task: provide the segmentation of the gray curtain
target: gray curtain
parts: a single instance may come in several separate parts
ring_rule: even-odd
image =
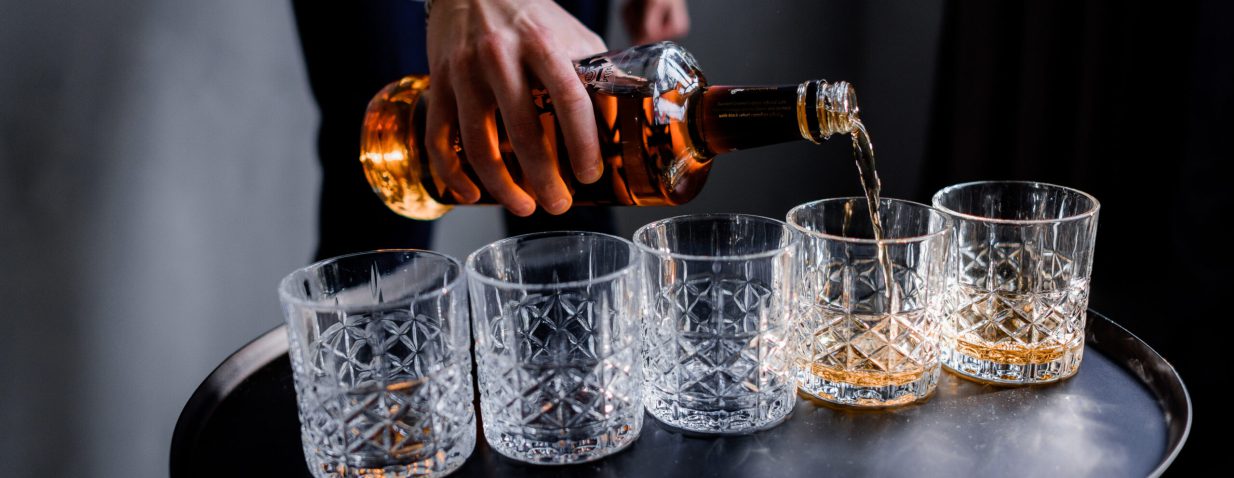
[[[1223,166],[1234,160],[1230,136],[1234,128],[1234,3],[1220,1],[1140,2],[1092,0],[1000,2],[952,1],[946,5],[939,57],[935,107],[923,181],[925,190],[974,179],[1032,179],[1067,185],[1093,193],[1102,203],[1090,303],[1142,338],[1176,366],[1187,384],[1198,414],[1190,440],[1170,471],[1183,474],[1204,469],[1203,461],[1221,440],[1216,419],[1224,405],[1215,400],[1222,374],[1211,371],[1225,362],[1220,341],[1231,331],[1224,313],[1229,271],[1234,265],[1219,232],[1234,213],[1234,199]]]
[[[162,2],[131,0],[84,2],[3,0],[0,4],[0,254],[0,471],[4,476],[165,477],[171,430],[184,401],[210,370],[233,350],[281,321],[274,288],[279,276],[304,262],[311,253],[317,177],[312,151],[315,116],[306,87],[289,5],[278,1]]]

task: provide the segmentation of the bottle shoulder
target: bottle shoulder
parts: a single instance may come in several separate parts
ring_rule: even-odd
[[[579,77],[591,91],[617,96],[656,97],[668,94],[687,95],[705,86],[706,80],[694,56],[679,45],[668,41],[632,47],[628,49],[600,54],[577,61]]]

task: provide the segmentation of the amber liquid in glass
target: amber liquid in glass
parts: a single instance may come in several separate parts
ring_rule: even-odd
[[[877,327],[870,324],[911,324],[920,328],[922,322],[928,319],[924,310],[895,314],[852,314],[823,312],[822,323],[830,324],[830,332],[816,336],[812,345],[816,350],[830,352],[816,355],[813,363],[804,363],[804,359],[798,359],[797,369],[808,371],[818,378],[833,382],[841,382],[862,387],[893,387],[905,385],[921,379],[926,372],[925,354],[903,352],[918,350],[917,337],[899,333],[897,325]]]
[[[1057,304],[1069,302],[1078,295],[1066,289],[1041,293],[1017,293],[1002,291],[990,291],[966,285],[953,285],[951,293],[956,294],[957,303],[981,303],[981,308],[955,311],[959,327],[966,330],[956,336],[955,351],[975,359],[1010,365],[1044,364],[1058,360],[1069,352],[1077,350],[1083,346],[1083,331],[1080,314],[1085,309],[1077,303],[1062,307],[1038,309],[1038,304]],[[1068,289],[1079,289],[1088,286],[1084,281],[1076,281]],[[1037,325],[1030,325],[1028,317],[1045,316]],[[1072,310],[1071,314],[1059,314],[1060,310]]]

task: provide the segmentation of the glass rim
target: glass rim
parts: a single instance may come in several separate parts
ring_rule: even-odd
[[[944,187],[935,193],[932,197],[931,202],[933,206],[948,215],[970,221],[1003,224],[1022,225],[1060,223],[1082,220],[1097,215],[1102,205],[1093,195],[1075,188],[1037,181],[1021,180],[982,180],[955,184]],[[995,218],[959,212],[940,204],[941,198],[946,194],[960,189],[982,185],[1007,185],[1009,184],[1042,186],[1046,188],[1075,193],[1091,201],[1093,205],[1082,212],[1060,218],[1048,219],[1011,219]]]
[[[466,275],[463,265],[459,260],[449,255],[435,251],[409,248],[381,249],[350,253],[324,259],[294,270],[280,280],[279,289],[280,300],[285,305],[290,305],[313,310],[333,310],[353,312],[367,312],[401,307],[426,299],[433,299],[453,291],[463,283]],[[345,306],[326,304],[297,297],[290,292],[292,279],[298,275],[343,260],[366,256],[378,256],[392,254],[411,254],[417,256],[426,256],[442,259],[460,272],[444,285],[429,290],[424,293],[411,295],[394,300],[375,304],[364,304]]]
[[[800,238],[796,231],[785,222],[772,218],[753,214],[735,213],[700,213],[696,214],[685,214],[657,220],[644,225],[634,232],[632,241],[641,251],[658,256],[665,256],[676,259],[706,261],[738,261],[762,259],[776,256],[792,249],[800,242]],[[786,244],[760,252],[745,254],[715,255],[705,255],[685,254],[651,247],[639,240],[639,236],[645,231],[668,223],[699,219],[733,219],[744,218],[777,225],[789,233],[789,240]]]
[[[794,212],[806,209],[827,202],[835,202],[855,200],[865,203],[868,198],[861,196],[851,196],[847,197],[827,198],[812,201],[797,205],[786,213],[786,222],[804,235],[836,241],[863,244],[878,244],[882,245],[895,244],[908,244],[924,242],[949,234],[952,228],[952,220],[942,209],[914,201],[884,197],[879,200],[906,204],[923,208],[938,215],[943,221],[938,230],[922,234],[904,237],[876,239],[872,238],[861,238],[842,236],[809,229],[795,223],[791,218]]]
[[[637,268],[640,262],[639,251],[632,241],[615,235],[590,231],[563,230],[530,233],[504,238],[482,246],[469,254],[465,262],[465,271],[468,278],[473,279],[486,285],[509,289],[532,290],[546,290],[579,287],[597,283],[610,281],[618,277],[629,274]],[[521,283],[503,280],[483,274],[476,269],[479,254],[515,242],[522,240],[569,236],[592,237],[607,239],[614,239],[623,244],[630,250],[631,254],[627,263],[613,271],[596,277],[572,281],[552,283]]]

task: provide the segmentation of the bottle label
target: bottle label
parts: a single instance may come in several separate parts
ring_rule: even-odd
[[[576,73],[589,91],[598,91],[618,96],[637,95],[647,95],[652,93],[651,85],[648,79],[625,71],[620,67],[620,63],[612,61],[615,59],[606,56],[598,55],[576,62]]]
[[[744,149],[793,140],[802,139],[797,117],[797,85],[792,86],[756,87],[714,86],[704,91],[701,119],[704,123],[704,130],[708,147],[715,153]]]
[[[606,61],[598,64],[581,64],[577,66],[577,72],[580,79],[583,83],[588,84],[606,83],[610,82],[613,75],[614,65]]]

